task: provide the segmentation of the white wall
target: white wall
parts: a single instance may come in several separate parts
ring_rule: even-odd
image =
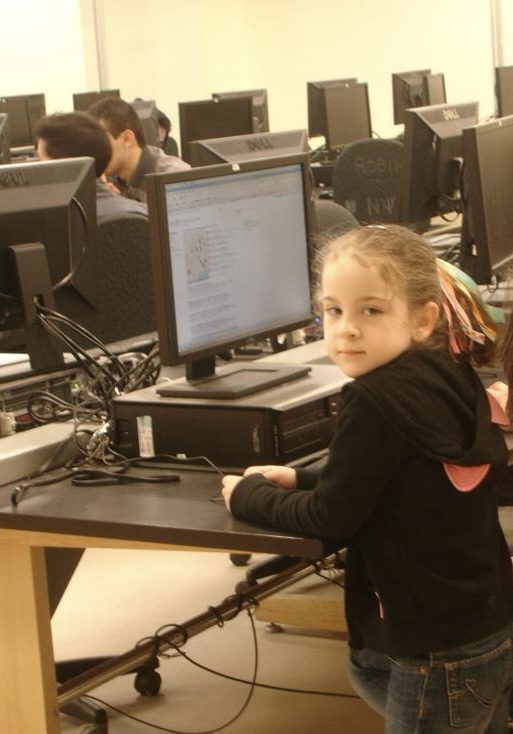
[[[178,101],[209,98],[212,92],[267,86],[272,129],[306,127],[306,81],[350,75],[369,83],[373,128],[381,137],[398,133],[392,122],[391,72],[428,67],[435,72],[444,72],[449,101],[479,100],[482,119],[494,112],[493,78],[494,52],[491,5],[494,1],[505,10],[499,14],[509,29],[513,24],[509,0],[430,0],[429,4],[415,0],[321,0],[198,0],[50,0],[19,0],[2,9],[2,21],[14,32],[1,35],[4,57],[12,61],[0,71],[0,95],[45,91],[48,112],[71,108],[72,92],[105,87],[119,87],[126,100],[139,96],[153,99],[172,117],[178,138]],[[505,63],[513,63],[509,30],[503,44]],[[97,30],[101,56],[99,61],[95,34]]]

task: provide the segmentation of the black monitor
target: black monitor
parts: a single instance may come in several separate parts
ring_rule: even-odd
[[[324,100],[323,89],[331,87],[346,87],[347,85],[357,83],[357,78],[346,78],[344,79],[336,79],[307,82],[307,100],[308,122],[308,132],[310,137],[325,136],[325,123]]]
[[[439,104],[445,104],[447,100],[446,96],[445,81],[444,73],[432,73],[423,76],[422,82],[423,98],[424,101],[422,106],[431,106]]]
[[[513,66],[501,66],[495,68],[495,92],[497,103],[497,117],[503,117],[508,116],[513,114]]]
[[[511,266],[513,262],[513,115],[472,126],[463,131],[463,151],[464,157],[463,180],[463,219],[460,266],[478,283],[490,283],[494,275],[501,280],[501,271]]]
[[[11,159],[10,148],[10,141],[9,124],[8,115],[4,113],[0,113],[0,165],[4,165],[10,163]]]
[[[333,152],[338,151],[347,144],[360,139],[372,137],[372,130],[367,83],[357,83],[344,86],[327,86],[323,91],[325,117],[324,122],[324,135],[327,149]]]
[[[216,164],[223,162],[237,162],[298,153],[309,153],[307,130],[295,130],[261,133],[194,141],[189,144],[190,162],[193,167]]]
[[[85,308],[93,308],[96,302],[96,181],[94,161],[91,157],[49,161],[27,162],[0,166],[0,351],[7,351],[1,347],[10,341],[12,331],[25,328],[26,345],[32,366],[36,370],[54,369],[54,353],[47,354],[44,330],[38,325],[35,311],[37,304],[49,306],[59,288],[72,292]]]
[[[252,101],[251,97],[235,97],[228,99],[191,101],[179,103],[179,113],[181,157],[189,163],[189,151],[188,144],[192,141],[210,138],[249,134],[253,133],[253,124]]]
[[[159,144],[158,139],[158,114],[156,105],[154,100],[149,100],[137,99],[130,102],[131,107],[135,110],[140,120],[143,127],[146,143],[153,146],[157,146]]]
[[[0,113],[9,114],[10,144],[12,150],[25,148],[34,149],[36,144],[35,135],[35,130],[38,119],[46,114],[45,94],[31,94],[27,95],[21,95],[4,97],[0,97]]]
[[[312,322],[312,312],[309,275],[311,219],[311,187],[308,154],[302,154],[191,169],[175,173],[147,175],[147,186],[157,322],[162,364],[166,366],[186,364],[186,378],[157,389],[164,396],[232,398],[254,392],[305,374],[305,370],[274,364],[231,365],[215,374],[216,356],[245,342],[250,338],[286,333]]]
[[[253,133],[269,132],[268,100],[266,89],[256,89],[252,90],[212,93],[212,99],[230,99],[238,97],[250,97],[252,105]]]
[[[451,105],[445,104],[405,110],[405,124],[403,144],[404,156],[403,160],[401,206],[401,221],[421,231],[426,229],[432,217],[448,215],[453,212],[461,212],[461,199],[460,182],[462,158],[462,129],[478,123],[478,102],[470,102]]]
[[[86,111],[95,103],[100,99],[111,97],[120,97],[120,89],[110,89],[108,90],[102,90],[89,92],[77,93],[73,93],[73,109],[76,111]]]
[[[425,100],[424,91],[425,84],[424,79],[431,74],[431,69],[424,69],[420,70],[392,73],[393,112],[394,124],[404,124],[404,111],[410,108],[426,106],[430,103]],[[441,103],[446,100],[440,100]]]

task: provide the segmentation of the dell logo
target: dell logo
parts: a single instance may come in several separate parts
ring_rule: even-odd
[[[29,182],[26,177],[21,171],[15,172],[6,171],[0,174],[0,189],[11,188],[16,188],[24,186],[29,185]]]
[[[444,109],[442,112],[444,120],[448,121],[451,120],[459,120],[460,116],[456,108],[447,108],[449,109]]]

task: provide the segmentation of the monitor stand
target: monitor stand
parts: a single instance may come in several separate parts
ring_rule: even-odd
[[[191,378],[189,369],[185,379],[181,379],[157,386],[156,390],[159,395],[163,397],[191,398],[234,399],[262,391],[305,376],[311,371],[311,367],[304,364],[281,364],[269,362],[265,364],[247,363],[235,364],[224,367],[216,371],[212,370],[205,375]]]

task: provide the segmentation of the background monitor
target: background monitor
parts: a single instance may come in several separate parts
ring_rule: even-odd
[[[406,109],[423,106],[427,104],[424,99],[423,82],[424,77],[431,74],[431,69],[425,69],[421,70],[411,71],[396,73],[392,73],[393,110],[394,124],[404,124],[404,112]]]
[[[10,163],[11,159],[10,150],[10,142],[9,125],[8,114],[0,113],[0,165],[4,165]]]
[[[446,215],[452,212],[461,212],[462,201],[460,188],[462,157],[462,129],[478,123],[478,102],[453,104],[437,105],[406,110],[403,146],[404,153],[402,174],[401,213],[401,220],[421,231],[426,229],[432,217]]]
[[[346,144],[360,139],[372,137],[372,130],[367,83],[357,83],[344,86],[328,86],[323,91],[325,116],[324,123],[324,133],[327,150],[332,151],[338,151]]]
[[[9,124],[11,149],[22,148],[35,148],[35,128],[39,118],[46,114],[45,94],[30,94],[5,97],[0,97],[0,113],[5,113],[9,115]]]
[[[308,120],[308,133],[310,137],[321,136],[325,136],[325,123],[324,100],[323,89],[333,87],[345,87],[350,84],[357,83],[357,78],[346,78],[344,79],[337,79],[307,82],[307,98]]]
[[[237,162],[298,153],[309,153],[309,148],[307,131],[301,129],[286,131],[261,133],[194,141],[189,144],[190,162],[193,167],[216,164],[222,162]]]
[[[120,89],[111,89],[109,90],[102,90],[90,92],[76,93],[73,94],[73,109],[76,111],[87,111],[90,106],[91,106],[100,99],[111,97],[120,97]]]
[[[266,88],[253,90],[213,93],[212,96],[213,99],[229,99],[237,97],[251,97],[252,105],[253,133],[269,132],[268,100]]]
[[[463,131],[463,150],[464,158],[463,181],[464,200],[460,266],[478,283],[490,283],[494,274],[500,277],[500,272],[512,265],[513,256],[513,115],[470,127]]]
[[[23,287],[18,282],[18,273],[12,257],[11,245],[42,244],[49,273],[51,290],[55,293],[60,288],[70,291],[88,308],[94,307],[96,300],[96,181],[94,161],[91,157],[0,165],[0,351],[10,336],[7,332],[27,326],[21,303],[38,302],[40,295],[39,287],[40,261],[36,256],[32,263],[29,255],[25,265],[25,276],[29,281],[30,293],[22,292]],[[27,335],[27,346],[32,365],[35,369],[45,369],[44,355],[39,354]]]
[[[252,97],[235,97],[230,99],[206,100],[179,103],[179,113],[181,157],[189,163],[189,153],[188,144],[192,141],[216,137],[223,137],[237,135],[251,134],[253,130]]]
[[[263,159],[237,164],[222,164],[173,173],[147,176],[147,188],[158,329],[162,365],[186,364],[186,379],[162,388],[161,394],[194,397],[234,397],[256,391],[299,375],[296,371],[273,366],[236,364],[229,375],[215,373],[215,356],[244,343],[250,338],[286,333],[312,322],[312,314],[309,273],[311,220],[311,189],[308,154]]]
[[[513,114],[513,66],[503,66],[495,68],[495,91],[497,103],[497,113],[498,117],[505,117]]]
[[[423,104],[420,106],[430,106],[440,104],[445,104],[447,100],[446,97],[445,78],[443,73],[437,73],[435,74],[428,74],[423,76],[422,81]]]
[[[156,105],[154,100],[135,99],[130,104],[137,114],[142,124],[147,145],[157,146],[159,144],[158,137],[158,114]]]

